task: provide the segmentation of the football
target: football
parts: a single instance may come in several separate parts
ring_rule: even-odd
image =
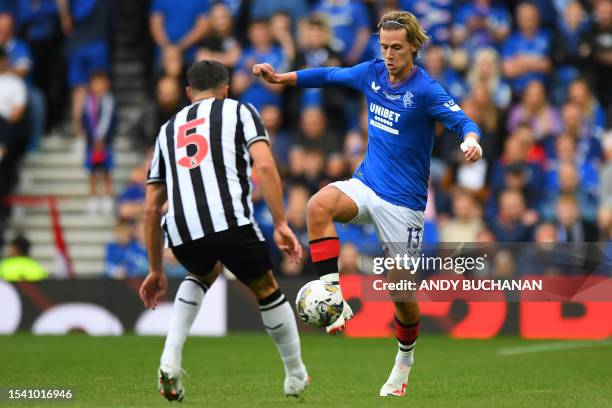
[[[343,309],[343,299],[340,292],[336,286],[324,282],[320,280],[314,280],[303,286],[298,293],[296,299],[296,304],[297,314],[303,322],[311,326],[318,327],[325,327],[335,322],[341,314]]]

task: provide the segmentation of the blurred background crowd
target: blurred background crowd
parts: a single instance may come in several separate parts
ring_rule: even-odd
[[[303,90],[265,84],[250,74],[253,63],[268,62],[280,71],[327,66],[349,66],[379,56],[375,24],[384,12],[399,8],[415,13],[431,37],[416,62],[445,88],[482,130],[484,159],[470,165],[463,160],[458,137],[439,126],[434,144],[424,242],[612,242],[612,0],[457,1],[445,0],[142,0],[141,18],[146,21],[141,36],[148,51],[146,79],[150,102],[141,106],[125,135],[117,134],[120,107],[113,95],[119,90],[109,69],[114,47],[111,37],[118,2],[110,0],[0,0],[0,197],[9,197],[16,187],[22,156],[35,154],[43,136],[55,131],[74,139],[74,150],[81,151],[91,181],[87,212],[115,216],[114,241],[107,244],[104,277],[143,277],[148,270],[142,234],[142,215],[148,154],[160,126],[187,103],[184,92],[186,70],[194,60],[217,59],[231,70],[231,97],[255,105],[264,120],[284,183],[287,218],[305,248],[308,244],[305,215],[307,199],[330,181],[349,178],[367,150],[367,114],[361,94],[341,88]],[[368,273],[362,259],[380,255],[381,251],[372,226],[337,226],[342,245],[340,264],[344,273]],[[143,164],[133,169],[130,183],[119,190],[112,185],[113,147],[116,136],[129,138],[131,148],[144,154]],[[272,222],[254,177],[255,218],[271,243]],[[272,247],[275,269],[286,275],[309,273],[309,260],[292,266]],[[12,243],[5,259],[28,256],[22,236]],[[185,273],[168,252],[166,271],[177,276]],[[10,201],[3,200],[0,230],[9,221]]]

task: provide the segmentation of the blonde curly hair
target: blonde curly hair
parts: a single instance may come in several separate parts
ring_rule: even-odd
[[[406,32],[406,38],[408,42],[417,47],[417,51],[412,55],[416,56],[417,52],[422,48],[429,38],[426,31],[419,23],[417,18],[412,13],[401,10],[396,10],[385,13],[381,18],[378,25],[378,30],[399,30],[404,29]]]

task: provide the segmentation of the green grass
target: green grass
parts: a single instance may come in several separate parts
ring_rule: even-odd
[[[499,338],[492,340],[457,340],[423,334],[416,349],[416,363],[413,369],[406,399],[381,399],[377,394],[390,369],[395,353],[395,342],[391,339],[358,339],[305,336],[303,340],[304,359],[313,381],[302,401],[282,396],[283,371],[274,346],[264,334],[235,334],[224,338],[192,338],[187,341],[183,362],[190,376],[185,380],[186,396],[180,407],[297,407],[471,407],[612,407],[612,347],[609,343],[579,348],[504,356],[498,355],[499,349],[543,343],[512,338]],[[163,338],[127,336],[113,338],[76,335],[57,337],[38,337],[21,334],[13,336],[0,336],[0,387],[69,387],[75,390],[76,400],[72,402],[12,403],[0,402],[0,406],[29,407],[37,406],[94,407],[167,407],[169,403],[157,394],[155,376]]]

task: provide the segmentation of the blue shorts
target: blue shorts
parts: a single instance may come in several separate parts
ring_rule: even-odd
[[[106,149],[104,156],[105,156],[103,161],[99,163],[94,164],[92,158],[92,150],[87,150],[85,156],[85,161],[84,165],[89,172],[93,172],[97,170],[101,170],[107,172],[107,173],[111,171],[114,165],[113,154],[111,149]]]
[[[70,86],[74,87],[87,84],[89,80],[90,75],[95,72],[109,72],[109,49],[108,44],[104,41],[100,41],[95,43],[90,44],[76,48],[69,56],[69,64],[68,81]]]

